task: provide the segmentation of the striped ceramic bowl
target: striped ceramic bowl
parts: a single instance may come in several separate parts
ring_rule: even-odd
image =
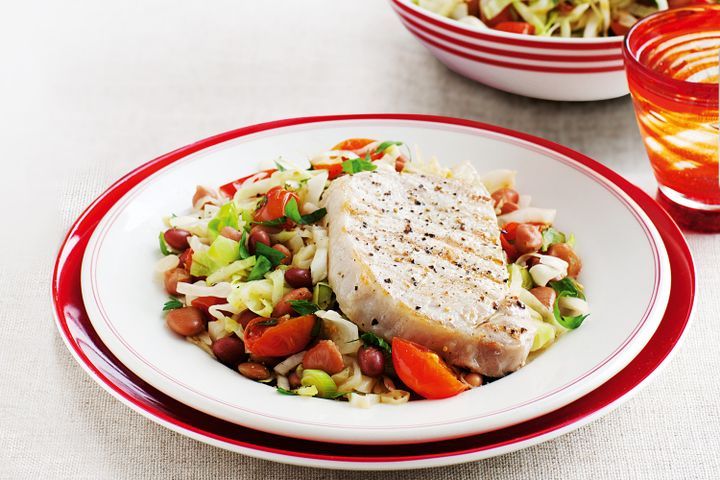
[[[622,96],[628,93],[622,58],[622,37],[576,38],[541,37],[514,34],[491,29],[481,30],[420,8],[409,0],[389,0],[405,27],[425,45],[435,57],[452,70],[464,76],[501,90],[530,97],[552,100],[571,101],[587,101],[608,99]]]

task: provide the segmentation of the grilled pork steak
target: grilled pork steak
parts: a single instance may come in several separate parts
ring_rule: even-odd
[[[455,179],[378,170],[344,176],[334,181],[324,195],[329,233],[329,282],[345,315],[362,329],[389,340],[396,336],[414,341],[435,351],[448,362],[488,376],[497,377],[516,370],[524,364],[532,343],[535,329],[525,306],[509,293],[505,260],[499,241],[499,230],[490,195],[484,187],[470,185]]]

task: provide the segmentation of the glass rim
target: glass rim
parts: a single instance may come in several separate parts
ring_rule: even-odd
[[[700,98],[714,105],[718,105],[720,84],[692,82],[676,79],[667,75],[660,73],[641,62],[637,57],[638,51],[630,48],[630,40],[640,30],[648,24],[660,17],[676,15],[682,12],[691,12],[700,13],[713,9],[720,16],[720,4],[714,5],[690,6],[679,8],[659,11],[641,19],[633,25],[623,39],[623,54],[626,64],[626,70],[635,69],[642,75],[677,93],[679,96]]]

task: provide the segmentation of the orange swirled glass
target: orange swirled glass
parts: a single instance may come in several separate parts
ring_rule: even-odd
[[[628,81],[641,134],[659,186],[658,198],[681,225],[697,230],[720,231],[720,187],[718,157],[720,138],[718,127],[718,116],[720,48],[720,5],[708,5],[676,9],[657,13],[637,22],[626,36],[623,51]]]

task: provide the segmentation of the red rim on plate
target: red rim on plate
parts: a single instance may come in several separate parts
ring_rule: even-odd
[[[653,374],[675,348],[683,335],[692,312],[695,290],[695,278],[692,258],[684,238],[671,218],[645,193],[608,168],[570,149],[536,137],[473,121],[435,116],[396,114],[365,114],[288,119],[246,127],[209,138],[172,152],[142,165],[116,182],[89,206],[72,226],[59,251],[53,276],[52,291],[57,323],[62,337],[79,363],[105,389],[135,410],[156,422],[189,436],[226,448],[257,456],[295,463],[312,460],[315,465],[361,467],[375,462],[401,467],[412,462],[438,460],[448,463],[467,460],[493,450],[505,452],[547,439],[581,425],[616,405]],[[81,265],[87,242],[101,219],[124,194],[153,173],[195,152],[226,141],[258,132],[296,125],[353,120],[396,120],[458,125],[526,140],[564,155],[602,175],[620,188],[642,208],[660,232],[670,257],[672,284],[667,310],[659,327],[645,348],[627,367],[600,387],[575,402],[544,416],[497,431],[457,439],[409,445],[348,445],[298,440],[257,431],[227,422],[197,411],[160,392],[139,378],[118,361],[98,337],[86,315],[80,288]]]

